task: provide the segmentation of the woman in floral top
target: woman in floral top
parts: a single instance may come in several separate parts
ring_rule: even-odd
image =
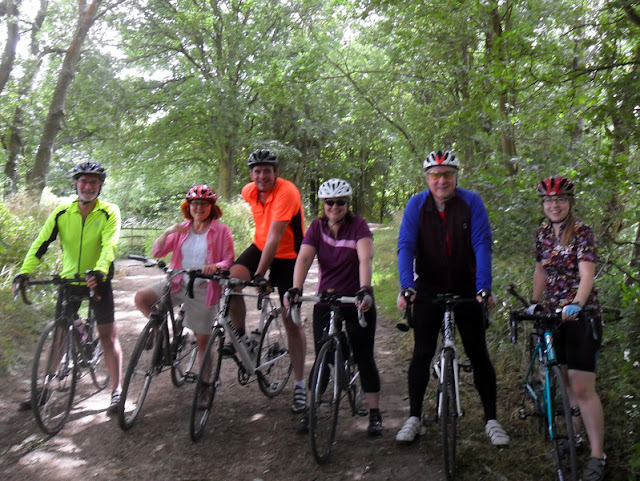
[[[597,253],[596,243],[592,229],[576,218],[573,211],[575,186],[569,179],[562,177],[552,177],[543,180],[538,186],[537,193],[541,197],[543,209],[548,222],[536,230],[536,262],[533,283],[533,296],[528,312],[533,313],[544,296],[546,310],[561,308],[563,323],[558,331],[555,341],[558,360],[563,367],[568,383],[568,391],[572,406],[578,406],[591,448],[591,456],[583,472],[582,481],[595,481],[603,479],[606,462],[606,457],[603,450],[604,432],[604,417],[602,405],[596,390],[596,366],[602,339],[601,315],[594,282]],[[588,316],[578,316],[585,305],[594,311]]]

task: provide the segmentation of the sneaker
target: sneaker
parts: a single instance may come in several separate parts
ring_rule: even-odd
[[[485,427],[485,431],[490,439],[493,446],[507,446],[510,442],[510,438],[497,420],[493,419],[488,421]]]
[[[369,437],[377,437],[381,435],[383,430],[381,415],[379,411],[371,412],[370,415],[369,424],[367,429],[367,433]]]
[[[418,416],[411,416],[404,424],[400,431],[399,430],[396,436],[396,441],[409,443],[414,441],[417,436],[423,434],[423,429],[422,425]]]
[[[221,352],[222,356],[227,357],[232,357],[236,354],[236,350],[234,346],[231,342],[228,342],[224,344],[224,345]]]
[[[119,404],[120,406],[121,395],[120,391],[113,391],[111,396],[111,400],[110,404],[107,409],[107,414],[116,414],[118,410]]]
[[[303,414],[298,423],[298,425],[296,431],[297,434],[307,434],[309,431],[310,413],[308,409],[306,409]]]
[[[307,392],[305,387],[296,386],[294,387],[293,402],[291,405],[291,411],[296,414],[300,414],[304,412],[307,407]]]
[[[606,456],[602,459],[591,457],[587,463],[584,469],[582,476],[582,481],[599,481],[605,479],[606,469]]]

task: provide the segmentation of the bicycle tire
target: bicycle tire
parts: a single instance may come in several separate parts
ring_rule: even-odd
[[[353,357],[353,353],[349,350],[349,357],[344,361],[348,388],[347,393],[352,415],[366,416],[367,412],[366,408],[363,408],[364,404],[364,392],[361,386],[359,369]]]
[[[177,320],[176,325],[180,326],[179,332],[174,332],[171,341],[171,351],[174,358],[171,368],[171,376],[172,382],[176,387],[180,387],[184,385],[189,374],[193,372],[193,368],[197,359],[197,352],[196,335],[189,330],[184,328],[181,320]]]
[[[538,354],[536,350],[537,342],[535,333],[529,336],[528,347],[530,366],[523,388],[523,402],[519,417],[523,419],[532,415],[536,420],[536,430],[539,434],[544,435],[548,432],[547,428],[547,416],[544,410],[544,373],[545,369],[538,358]]]
[[[442,440],[443,458],[446,481],[452,481],[455,469],[457,433],[456,431],[457,411],[457,404],[454,373],[454,351],[451,349],[446,349],[444,353],[444,362],[442,376],[440,415]]]
[[[126,431],[132,427],[142,408],[153,378],[156,374],[159,367],[157,362],[161,362],[162,340],[162,330],[158,329],[155,321],[149,321],[140,333],[129,362],[123,384],[120,404],[118,410],[118,421],[121,428]],[[149,338],[152,333],[154,338],[153,347],[149,348]]]
[[[553,447],[554,458],[556,463],[556,472],[559,480],[578,481],[577,457],[575,441],[572,411],[562,372],[559,366],[553,365],[549,372],[550,408],[550,412],[552,416],[552,422],[551,429],[549,430]]]
[[[93,383],[99,391],[103,390],[108,384],[110,380],[110,376],[104,357],[104,349],[98,333],[95,331],[96,339],[93,338],[94,332],[91,332],[89,339],[83,344],[84,351],[80,354],[84,357],[89,369]]]
[[[73,348],[71,344],[71,331],[65,327],[59,326],[50,321],[44,329],[38,342],[35,352],[32,370],[31,387],[31,405],[38,425],[46,434],[55,435],[62,429],[71,410],[74,398],[77,379],[77,369],[75,365],[75,359],[70,359],[70,353],[73,357]]]
[[[264,363],[271,362],[273,363],[264,369],[257,371],[258,383],[261,391],[268,397],[274,397],[281,393],[286,385],[293,369],[289,355],[286,330],[282,321],[280,308],[273,308],[271,302],[264,304],[263,309],[271,307],[268,312],[268,318],[264,325],[260,340],[258,347],[257,362],[257,367]]]
[[[193,400],[190,419],[190,436],[193,441],[197,441],[202,437],[208,419],[212,410],[213,403],[217,389],[220,384],[220,373],[222,357],[222,351],[224,344],[225,337],[221,328],[216,327],[212,333],[206,348],[202,361],[196,383]],[[201,404],[202,398],[205,398],[204,406]]]
[[[319,464],[323,464],[328,460],[335,440],[340,401],[342,396],[341,381],[339,377],[339,368],[342,356],[335,340],[330,338],[320,349],[313,367],[311,381],[311,399],[309,409],[309,429],[311,449],[314,457]]]

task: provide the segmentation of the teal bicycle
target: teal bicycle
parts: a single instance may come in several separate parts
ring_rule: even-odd
[[[578,408],[571,407],[564,377],[556,356],[554,345],[554,335],[562,322],[561,312],[528,314],[523,310],[511,310],[509,319],[512,343],[517,343],[517,323],[525,321],[533,321],[533,326],[528,335],[530,362],[524,378],[522,407],[519,411],[519,418],[523,420],[532,417],[536,419],[538,431],[551,439],[558,481],[578,481],[576,437],[573,424],[574,418],[580,415]],[[508,292],[518,298],[525,305],[529,304],[510,285]]]

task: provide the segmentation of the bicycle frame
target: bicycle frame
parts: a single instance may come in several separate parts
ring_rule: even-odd
[[[463,415],[460,399],[459,386],[459,368],[457,348],[455,342],[455,317],[453,308],[453,304],[446,304],[446,309],[443,318],[443,325],[442,329],[443,335],[443,347],[440,353],[439,366],[437,373],[440,385],[443,383],[443,375],[445,367],[445,351],[450,350],[454,351],[453,364],[454,382],[456,398],[456,412],[458,417]],[[438,403],[437,412],[439,419],[442,415],[441,409],[442,405],[442,388],[438,395]]]

